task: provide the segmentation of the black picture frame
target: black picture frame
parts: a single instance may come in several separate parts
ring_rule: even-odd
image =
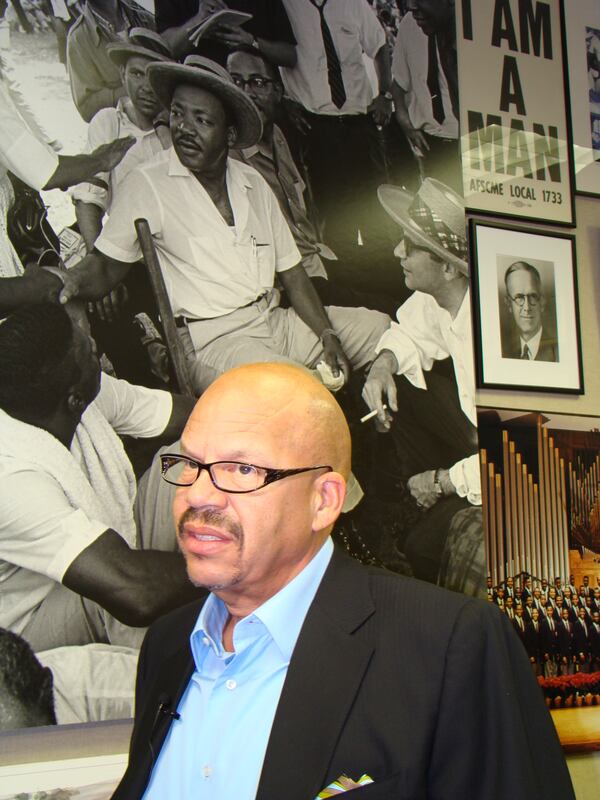
[[[472,217],[469,221],[470,262],[472,269],[474,336],[476,359],[476,379],[478,388],[485,388],[577,394],[584,393],[577,283],[575,237],[570,234],[536,228],[506,225]],[[541,295],[535,304],[527,297],[530,293]],[[529,357],[523,354],[523,346],[528,341],[530,346]],[[506,280],[509,269],[513,276]],[[519,306],[518,294],[523,298]],[[536,282],[541,288],[536,292]]]
[[[565,40],[568,58],[568,75],[571,119],[575,190],[577,194],[600,197],[600,63],[594,67],[594,62],[600,62],[600,5],[596,0],[579,0],[575,3],[571,2],[565,3],[564,11],[565,21]],[[596,74],[595,87],[591,85]]]

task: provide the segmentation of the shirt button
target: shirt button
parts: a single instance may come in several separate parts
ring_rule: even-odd
[[[208,778],[211,777],[212,773],[212,769],[210,766],[206,765],[207,766],[204,766],[202,770],[202,774],[204,778]]]
[[[229,690],[233,690],[237,687],[237,683],[234,679],[229,679],[226,683],[226,688]]]
[[[210,644],[210,640],[206,636],[202,638],[202,641],[205,646],[207,646]]]

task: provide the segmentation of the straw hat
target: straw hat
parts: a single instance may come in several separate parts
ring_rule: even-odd
[[[463,198],[446,185],[433,178],[426,178],[415,195],[410,193],[399,187],[385,184],[378,187],[378,198],[385,210],[404,230],[406,236],[417,245],[425,248],[446,261],[455,265],[468,277],[467,244],[465,229],[465,210]]]
[[[159,61],[169,62],[174,60],[169,47],[159,34],[151,30],[139,27],[135,27],[130,30],[127,40],[115,42],[107,45],[106,50],[111,60],[118,66],[123,66],[130,57],[137,56]]]
[[[170,105],[175,88],[180,85],[188,85],[197,86],[214,94],[227,108],[234,118],[237,131],[235,147],[241,149],[253,146],[259,141],[262,135],[262,125],[257,108],[244,91],[236,86],[226,70],[215,62],[200,56],[188,56],[183,64],[167,63],[169,64],[158,63],[150,65],[148,69],[149,80],[155,93],[167,109]]]

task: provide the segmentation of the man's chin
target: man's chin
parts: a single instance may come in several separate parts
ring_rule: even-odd
[[[541,329],[541,326],[531,327],[527,326],[523,326],[519,329],[522,337],[526,342],[533,338],[538,334]]]
[[[188,152],[184,151],[174,143],[175,152],[180,162],[192,172],[199,171],[203,165],[203,155],[200,151]]]
[[[219,574],[210,570],[199,570],[196,565],[188,563],[187,568],[188,578],[193,585],[198,588],[203,588],[211,592],[227,589],[236,585],[240,580],[240,575],[239,571],[234,571],[230,574]]]

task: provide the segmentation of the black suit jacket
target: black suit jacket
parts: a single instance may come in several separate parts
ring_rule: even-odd
[[[539,361],[554,362],[558,362],[559,358],[559,351],[557,337],[552,335],[546,335],[543,330],[538,351],[534,360]],[[521,359],[521,348],[520,337],[517,331],[512,330],[509,335],[502,334],[501,339],[502,358]]]
[[[353,791],[352,799],[457,800],[467,797],[571,800],[574,796],[558,740],[525,654],[505,616],[489,604],[384,571],[366,568],[336,550],[305,620],[292,657],[272,727],[256,798],[260,800],[313,800],[326,785],[344,773],[355,779],[367,772],[376,783]],[[202,604],[194,603],[170,614],[151,626],[141,651],[137,685],[136,714],[128,769],[113,798],[133,800],[142,796],[152,767],[150,740],[155,753],[160,750],[172,718],[157,711],[162,702],[175,709],[194,669],[188,639]]]
[[[527,653],[530,658],[540,659],[541,655],[541,622],[538,620],[538,627],[536,631],[533,621],[532,621],[527,624],[525,634],[524,642]]]
[[[547,655],[553,658],[556,654],[558,642],[558,637],[557,624],[553,619],[554,627],[552,631],[547,619],[543,619],[540,624],[540,646],[542,654]]]
[[[558,623],[557,632],[558,655],[562,658],[566,658],[570,660],[573,654],[573,627],[571,622],[569,620],[569,630],[565,627],[563,619]]]
[[[591,623],[589,629],[589,633],[590,653],[593,659],[600,659],[600,630],[596,630],[596,629],[593,623]]]
[[[583,653],[587,655],[589,652],[589,637],[591,624],[586,620],[584,628],[584,626],[578,617],[573,626],[573,645],[574,651],[578,654]]]

